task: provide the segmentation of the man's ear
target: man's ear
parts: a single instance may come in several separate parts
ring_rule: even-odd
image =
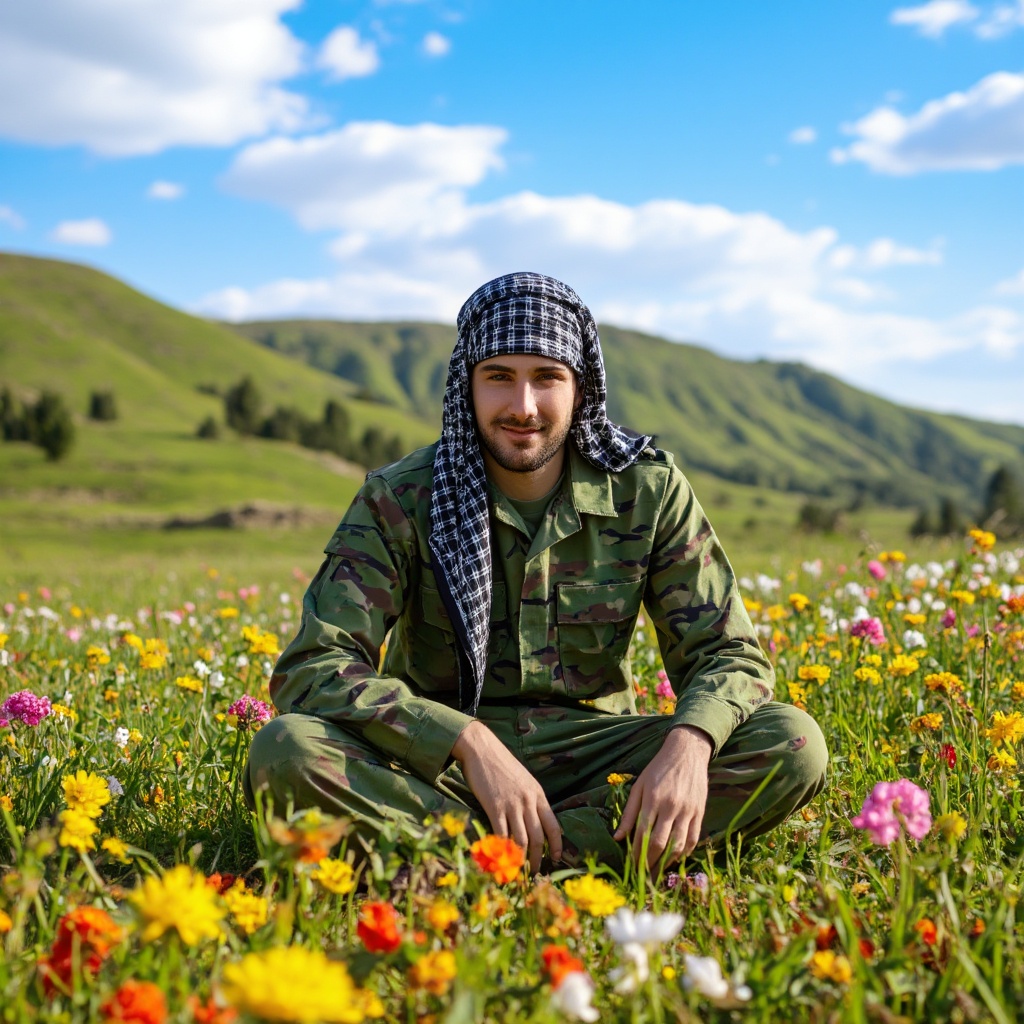
[[[584,395],[583,392],[583,385],[578,376],[574,374],[574,378],[576,386],[575,391],[575,395],[573,404],[574,412],[577,411],[582,403]]]

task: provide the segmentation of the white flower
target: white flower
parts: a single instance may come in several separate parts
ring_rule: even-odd
[[[205,661],[201,659],[197,659],[193,664],[193,670],[198,678],[204,679],[209,675],[211,670]]]
[[[70,690],[66,690],[63,696],[63,703],[69,705],[72,703],[74,696]]]
[[[748,986],[742,985],[733,986],[723,977],[720,965],[713,957],[702,957],[687,953],[684,958],[684,987],[688,990],[694,990],[722,1007],[730,1007],[749,1000],[752,996],[752,992]]]
[[[219,670],[215,670],[210,673],[208,683],[209,686],[214,689],[219,689],[224,685],[225,677],[223,673]]]
[[[114,739],[114,744],[119,747],[124,747],[128,744],[130,735],[129,729],[125,727],[119,727],[115,730]]]
[[[60,621],[60,616],[53,610],[46,606],[41,606],[38,610],[37,614],[44,619],[55,622]]]
[[[801,565],[801,569],[806,573],[816,578],[821,576],[823,568],[822,560],[819,558],[812,561],[804,561]]]
[[[634,991],[650,977],[647,948],[642,944],[635,942],[626,942],[620,946],[620,952],[627,962],[621,966],[608,971],[608,978],[614,983],[615,991],[621,994],[628,994]]]
[[[605,929],[616,944],[638,943],[648,948],[669,941],[677,935],[683,924],[683,916],[675,913],[655,914],[649,911],[643,911],[637,914],[627,907],[622,907],[605,919]]]
[[[118,779],[113,775],[105,777],[109,789],[112,795],[117,796],[124,795],[124,790],[122,785]]]
[[[594,983],[588,975],[580,971],[573,971],[566,975],[551,996],[552,1002],[557,1009],[570,1018],[587,1022],[591,1024],[599,1019],[599,1013],[591,1002],[595,989]]]
[[[5,649],[0,649],[0,667],[7,667],[9,663],[9,652]]]
[[[915,614],[920,613],[922,606],[921,601],[916,597],[911,597],[907,603],[907,610],[911,613]]]
[[[908,629],[903,633],[902,642],[903,646],[908,649],[923,648],[927,648],[927,642],[923,634],[915,630]]]
[[[236,659],[236,667],[240,669],[246,668],[249,664],[249,659],[247,655],[241,653]]]

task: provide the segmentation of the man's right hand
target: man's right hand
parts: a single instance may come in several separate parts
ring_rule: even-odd
[[[562,839],[560,826],[539,783],[485,725],[474,720],[461,733],[452,750],[452,755],[460,764],[467,784],[482,806],[490,822],[494,834],[514,839],[528,854],[531,872],[539,871],[545,838],[548,843],[552,860],[559,861],[562,855]]]

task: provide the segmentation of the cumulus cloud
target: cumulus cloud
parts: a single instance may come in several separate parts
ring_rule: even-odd
[[[154,153],[173,145],[222,146],[273,131],[289,131],[300,127],[306,118],[307,100],[282,88],[280,83],[302,69],[302,45],[279,20],[281,14],[299,4],[296,0],[179,0],[170,12],[164,0],[132,0],[131,4],[104,0],[49,0],[45,3],[7,3],[0,29],[0,135],[25,142],[50,145],[80,144],[104,155],[119,156]]]
[[[100,247],[108,245],[112,240],[112,232],[106,223],[98,218],[90,218],[81,220],[60,222],[49,235],[53,241],[63,244],[71,245]]]
[[[449,39],[443,35],[435,31],[430,31],[424,37],[422,43],[422,49],[425,54],[432,57],[442,57],[448,54],[451,48],[451,43]]]
[[[25,226],[25,220],[12,208],[5,205],[0,205],[0,223],[5,224],[16,230],[22,230]]]
[[[317,66],[326,69],[333,80],[370,76],[380,68],[380,60],[376,45],[373,41],[361,39],[357,30],[349,26],[340,26],[329,35],[322,45],[317,60]]]
[[[424,318],[451,322],[464,298],[483,281],[513,269],[536,269],[570,281],[605,322],[703,342],[734,355],[799,359],[852,377],[895,359],[922,361],[978,347],[1003,353],[1024,342],[1024,324],[1015,312],[994,305],[942,322],[874,308],[891,295],[885,285],[862,281],[856,273],[882,274],[901,266],[941,263],[941,242],[921,249],[883,237],[860,247],[846,244],[827,226],[800,232],[761,212],[740,213],[715,205],[663,199],[630,205],[591,195],[551,196],[523,192],[475,202],[471,189],[501,164],[500,149],[506,134],[495,128],[356,124],[299,140],[279,138],[250,145],[238,155],[224,182],[231,191],[286,207],[307,229],[335,231],[328,249],[338,262],[337,273],[317,278],[273,281],[254,289],[230,288],[204,297],[200,311],[232,319],[284,316],[326,316],[361,319]]]
[[[789,141],[794,144],[809,144],[815,142],[818,134],[812,126],[803,126],[795,129],[789,134]]]
[[[1024,73],[997,72],[986,77],[965,92],[955,92],[927,103],[915,114],[907,117],[890,107],[880,107],[843,131],[858,138],[848,148],[832,150],[833,162],[861,161],[880,173],[903,175],[942,170],[996,170],[1009,165],[1024,163]]]
[[[181,198],[185,191],[184,186],[177,183],[161,180],[157,180],[150,185],[146,193],[149,198],[167,201],[172,201]]]
[[[889,20],[891,24],[913,26],[923,37],[938,38],[951,26],[961,23],[970,22],[978,18],[979,10],[965,0],[932,0],[926,3],[913,7],[898,8],[891,12]]]
[[[998,4],[993,8],[982,22],[977,25],[975,33],[978,37],[987,40],[1000,38],[1024,26],[1024,0],[1018,0],[1014,3]]]

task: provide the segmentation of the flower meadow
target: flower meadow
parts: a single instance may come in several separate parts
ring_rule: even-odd
[[[368,856],[348,840],[347,821],[263,805],[251,815],[242,800],[240,775],[252,736],[273,714],[266,686],[274,659],[296,628],[302,580],[237,587],[198,567],[178,597],[120,607],[88,607],[61,585],[0,594],[0,1020],[7,1022],[338,1022],[625,1021],[770,1020],[863,1021],[1013,1021],[1024,1002],[1024,934],[1017,919],[1024,850],[1020,765],[1024,732],[1024,552],[997,548],[993,536],[975,529],[946,560],[917,564],[898,551],[868,551],[848,565],[807,562],[778,577],[763,574],[741,580],[745,603],[777,671],[777,698],[808,709],[825,731],[832,755],[828,787],[812,804],[768,836],[695,855],[659,873],[629,866],[621,876],[596,864],[530,877],[514,841],[478,833],[457,815],[427,822],[413,839],[386,830]],[[660,666],[653,627],[640,617],[632,659],[638,700],[645,714],[671,713],[674,697]],[[612,775],[613,796],[624,804],[631,778]]]

